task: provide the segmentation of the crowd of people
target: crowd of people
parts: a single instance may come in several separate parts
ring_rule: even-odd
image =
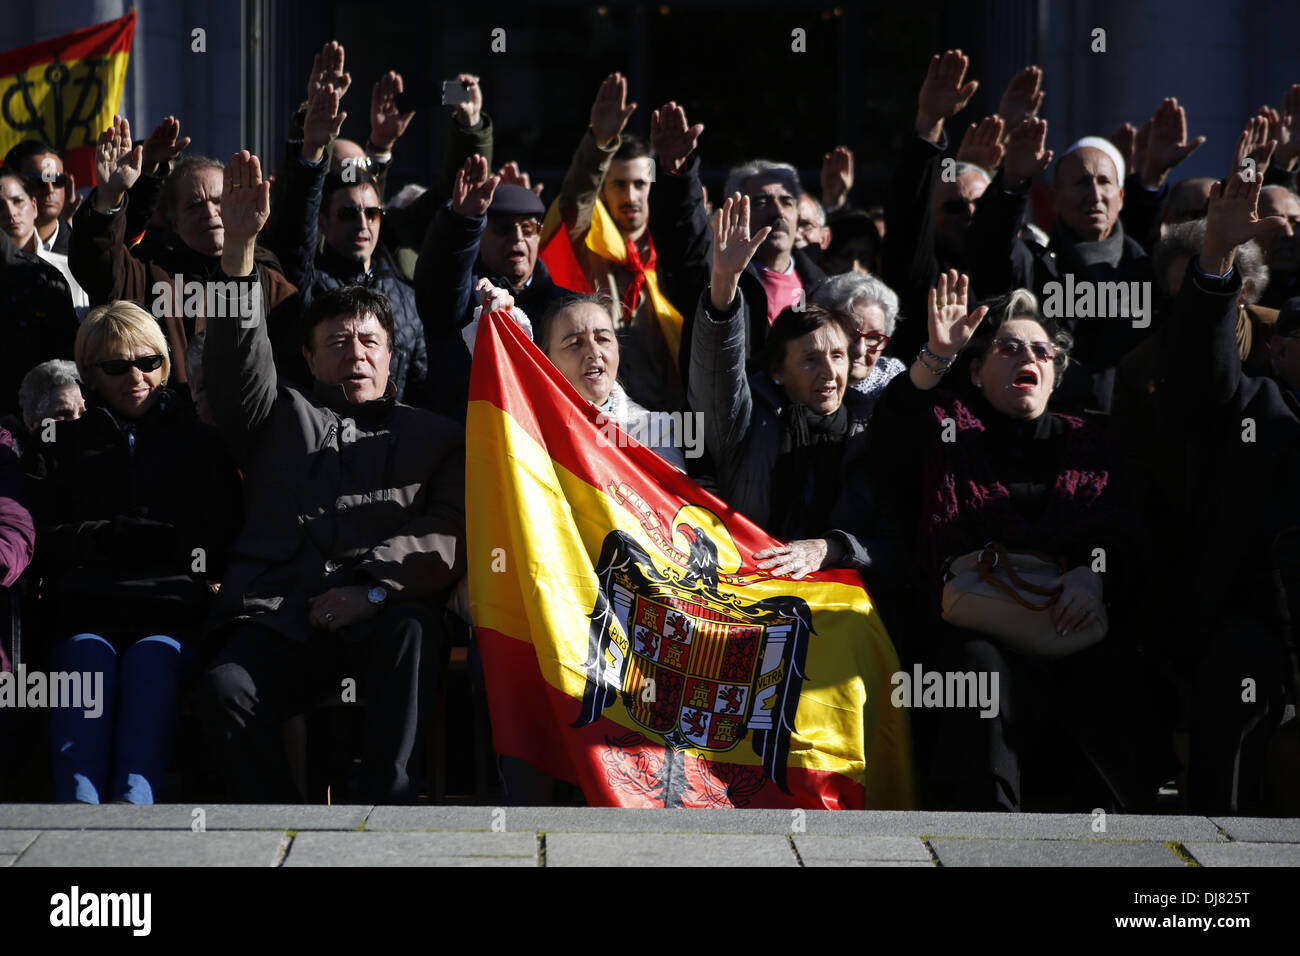
[[[679,434],[647,427],[656,413],[700,415],[705,454],[692,456],[664,437],[656,451],[781,542],[751,558],[759,570],[797,580],[829,567],[858,570],[907,670],[995,674],[1002,699],[993,716],[957,706],[912,714],[921,803],[939,809],[1151,810],[1170,805],[1205,813],[1273,813],[1296,798],[1297,755],[1276,746],[1298,689],[1288,598],[1300,475],[1299,84],[1248,120],[1220,179],[1177,178],[1178,165],[1204,144],[1173,97],[1141,124],[1081,139],[1057,156],[1047,147],[1042,70],[1031,65],[1012,78],[994,115],[954,130],[977,85],[957,49],[932,56],[885,195],[855,203],[853,153],[829,148],[815,196],[791,164],[759,157],[733,168],[711,204],[700,177],[710,138],[676,101],[651,112],[648,142],[625,131],[637,108],[617,72],[598,88],[555,203],[547,203],[519,160],[498,164],[480,78],[462,73],[442,172],[390,196],[387,175],[412,116],[397,107],[404,80],[392,71],[372,85],[367,143],[340,138],[351,77],[336,41],[318,54],[274,174],[245,150],[225,161],[191,154],[174,116],[138,142],[122,116],[98,138],[95,188],[80,201],[55,149],[25,141],[3,158],[0,291],[9,338],[0,366],[0,581],[27,667],[104,674],[103,715],[54,706],[47,741],[56,800],[149,802],[159,798],[184,707],[195,711],[228,799],[288,803],[305,797],[286,753],[284,723],[356,673],[368,720],[354,798],[382,804],[419,799],[432,695],[446,664],[450,614],[465,580],[464,429],[475,328],[485,313],[506,308],[577,393],[636,436]],[[1036,655],[949,619],[943,593],[952,560],[994,544],[1059,561],[1045,613],[1056,635],[1103,634],[1072,654]],[[0,708],[5,766],[45,728]]]

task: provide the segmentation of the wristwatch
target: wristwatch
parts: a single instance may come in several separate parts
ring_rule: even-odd
[[[371,604],[377,608],[384,605],[388,597],[388,592],[383,586],[373,586],[367,592],[367,598]]]

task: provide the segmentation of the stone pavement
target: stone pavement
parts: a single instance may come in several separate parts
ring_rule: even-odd
[[[1161,816],[1108,816],[1095,822],[1092,815],[742,810],[631,810],[575,808],[161,805],[157,806],[0,804],[0,867],[185,866],[579,866],[587,864],[634,866],[1216,866],[1300,866],[1300,820]]]

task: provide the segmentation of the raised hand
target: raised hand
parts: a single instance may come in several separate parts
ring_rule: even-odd
[[[469,102],[456,104],[453,110],[454,119],[460,126],[471,127],[479,123],[483,106],[483,96],[478,76],[466,73],[462,73],[457,76],[458,81],[469,88],[470,98]]]
[[[1292,84],[1284,94],[1280,110],[1267,107],[1261,109],[1261,114],[1267,114],[1269,121],[1269,138],[1277,140],[1278,145],[1272,159],[1283,169],[1289,171],[1300,154],[1300,84]]]
[[[1260,219],[1258,215],[1258,199],[1263,183],[1260,175],[1244,177],[1242,168],[1235,168],[1225,180],[1213,186],[1210,193],[1205,236],[1200,257],[1202,269],[1216,275],[1223,275],[1232,267],[1237,247],[1252,239],[1265,239],[1278,232],[1292,233],[1290,224],[1284,217],[1276,216]],[[1276,144],[1270,141],[1254,150],[1247,158],[1254,159],[1257,170],[1268,165]]]
[[[1186,113],[1185,109],[1178,105],[1176,98],[1166,98],[1151,118],[1149,139],[1141,172],[1142,184],[1148,188],[1156,188],[1162,185],[1169,171],[1189,156],[1206,141],[1206,137],[1200,136],[1188,141]]]
[[[754,253],[771,232],[771,227],[766,226],[750,237],[750,198],[737,192],[715,211],[712,222],[713,238],[713,266],[711,286],[711,301],[715,308],[723,311],[729,307],[735,296],[739,277],[749,263]]]
[[[1054,152],[1046,149],[1047,121],[1039,117],[1023,120],[1007,137],[1004,162],[1004,175],[1007,189],[1023,189],[1032,179],[1050,165]]]
[[[144,143],[142,169],[146,174],[156,174],[163,165],[174,161],[192,141],[190,137],[179,138],[180,126],[179,121],[173,116],[167,116],[154,129]]]
[[[476,154],[466,159],[462,168],[457,172],[452,192],[452,210],[460,215],[468,217],[479,217],[484,216],[492,201],[496,188],[502,181],[499,175],[490,175],[486,158]]]
[[[591,108],[590,117],[590,124],[598,146],[607,147],[619,136],[637,106],[635,102],[627,104],[627,79],[621,74],[616,72],[608,76],[602,83]]]
[[[341,93],[328,84],[318,89],[309,103],[303,126],[303,141],[301,149],[302,158],[310,162],[315,163],[320,161],[326,148],[338,135],[347,113],[339,111]]]
[[[949,50],[942,54],[936,54],[931,58],[925,79],[918,96],[918,106],[915,129],[917,133],[931,142],[937,143],[941,137],[944,122],[965,107],[979,86],[977,81],[963,82],[970,59],[959,50]]]
[[[1001,116],[987,116],[978,124],[971,124],[964,135],[956,155],[956,161],[975,164],[991,172],[1001,164],[1005,151],[1001,141],[1005,122]]]
[[[1113,144],[1124,159],[1128,171],[1135,169],[1135,164],[1137,145],[1138,130],[1133,124],[1125,122],[1108,136],[1107,140]]]
[[[847,196],[854,183],[854,155],[846,146],[838,146],[830,152],[824,155],[821,173],[822,206],[828,213],[842,207],[847,200]]]
[[[141,175],[143,160],[143,145],[132,145],[129,120],[120,116],[114,116],[113,123],[100,134],[96,145],[95,160],[96,175],[99,185],[95,193],[94,207],[97,211],[106,214],[121,203],[123,197]]]
[[[1256,157],[1258,149],[1272,138],[1270,134],[1270,118],[1262,113],[1249,119],[1239,138],[1234,153],[1232,168],[1234,172],[1247,168],[1247,159]],[[1262,177],[1268,165],[1266,161],[1262,169],[1256,164],[1253,175]]]
[[[532,184],[529,172],[521,171],[517,162],[512,161],[505,164],[497,173],[500,180],[500,185],[517,185],[530,190],[539,196],[544,188],[543,183]]]
[[[997,115],[1001,117],[1008,129],[1013,129],[1025,119],[1036,117],[1044,97],[1044,92],[1041,87],[1043,72],[1041,68],[1032,65],[1026,67],[1012,78],[1002,95]]]
[[[340,98],[345,95],[352,81],[350,74],[344,72],[344,64],[345,52],[343,46],[334,40],[324,45],[320,54],[315,55],[307,87],[307,101],[311,100],[319,89],[327,85],[331,86],[338,91]]]
[[[270,180],[263,181],[259,158],[245,150],[233,155],[230,163],[223,172],[223,189],[221,201],[221,217],[225,235],[225,245],[252,243],[268,219],[270,212]]]
[[[978,307],[973,313],[967,313],[969,278],[966,274],[958,275],[957,270],[949,270],[946,274],[941,273],[936,286],[930,289],[928,297],[929,349],[935,354],[946,358],[953,357],[967,345],[988,310],[985,306]]]
[[[390,70],[373,85],[370,106],[370,145],[380,152],[389,152],[408,126],[414,115],[414,111],[402,113],[397,109],[396,96],[404,91],[402,75]]]
[[[659,110],[652,112],[650,137],[651,147],[660,169],[677,173],[685,164],[690,154],[696,147],[698,140],[704,129],[702,124],[688,125],[684,109],[671,101]]]
[[[65,204],[61,216],[65,222],[70,222],[84,198],[77,195],[76,179],[71,171],[66,171]]]

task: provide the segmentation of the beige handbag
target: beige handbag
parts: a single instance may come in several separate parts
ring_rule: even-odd
[[[976,631],[994,637],[1013,651],[1032,656],[1066,656],[1100,642],[1108,633],[1108,620],[1104,605],[1085,628],[1061,636],[1051,622],[1050,610],[1062,590],[1058,582],[1065,569],[1055,560],[1038,552],[1018,551],[1008,552],[1002,543],[993,540],[982,549],[950,559],[945,570],[945,583],[942,598],[943,620],[957,627]]]

